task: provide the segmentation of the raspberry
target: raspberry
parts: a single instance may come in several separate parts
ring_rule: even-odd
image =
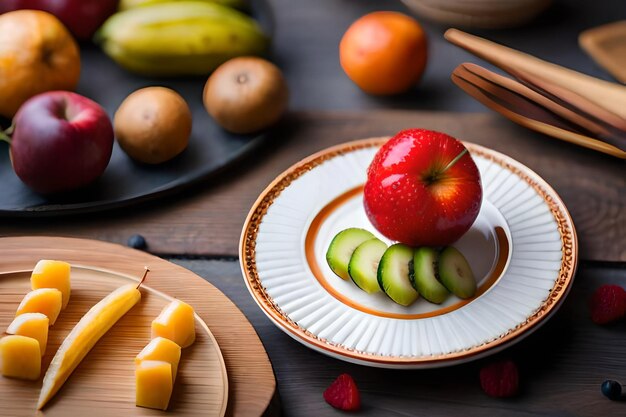
[[[326,402],[335,408],[346,411],[355,411],[360,409],[360,395],[355,382],[351,376],[347,374],[342,374],[324,391],[323,396]]]
[[[517,366],[512,360],[506,360],[492,363],[483,367],[480,371],[480,381],[483,391],[490,396],[495,397],[509,397],[513,396],[517,393],[519,381]]]
[[[589,305],[592,321],[597,324],[606,324],[618,320],[626,314],[626,291],[621,287],[617,285],[603,285],[596,289],[596,290],[592,296]]]

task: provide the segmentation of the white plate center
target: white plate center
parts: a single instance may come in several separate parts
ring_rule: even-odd
[[[424,314],[433,315],[450,311],[455,305],[459,307],[462,300],[452,295],[442,304],[433,304],[421,298],[408,307],[398,305],[382,292],[369,294],[361,290],[350,280],[345,281],[334,274],[326,262],[325,255],[331,241],[336,234],[345,229],[355,227],[366,229],[388,244],[394,243],[378,232],[369,221],[363,207],[363,193],[358,193],[337,204],[332,202],[328,205],[327,216],[321,219],[314,243],[314,258],[323,276],[317,276],[318,280],[325,280],[324,286],[336,297],[352,306],[358,306],[368,310],[388,313],[397,318],[412,318],[416,315]],[[508,243],[510,234],[504,216],[490,203],[484,198],[478,217],[468,232],[452,245],[462,252],[470,264],[477,280],[478,287],[483,289],[483,294],[495,281],[494,272],[501,276],[503,269],[498,263],[500,256],[506,257],[500,263],[507,262],[510,255],[509,250],[503,251],[502,247],[509,247]],[[497,228],[502,228],[501,237],[496,232]]]

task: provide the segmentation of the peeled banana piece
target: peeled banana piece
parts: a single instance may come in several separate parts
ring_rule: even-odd
[[[141,299],[141,294],[136,284],[128,284],[117,289],[101,300],[86,313],[75,326],[65,339],[57,351],[44,377],[37,408],[39,411],[54,396],[87,354],[104,334]]]
[[[126,10],[134,8],[148,5],[152,5],[158,3],[183,1],[181,0],[120,0],[119,5],[119,10]],[[195,0],[197,1],[215,3],[225,6],[235,8],[241,10],[246,10],[248,7],[248,2],[245,0]]]
[[[169,3],[160,3],[119,12],[109,18],[96,35],[96,41],[100,43],[105,53],[127,70],[146,76],[164,76],[207,75],[224,62],[235,57],[245,55],[264,55],[269,45],[269,40],[254,20],[242,13],[221,5],[200,1],[177,1]]]

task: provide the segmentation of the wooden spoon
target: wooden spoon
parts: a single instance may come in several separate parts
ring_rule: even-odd
[[[535,57],[473,35],[454,29],[450,29],[443,34],[447,40],[490,62],[529,84],[553,95],[577,108],[602,120],[618,129],[626,131],[626,87],[595,78],[539,59]]]
[[[515,123],[547,135],[581,146],[608,154],[626,160],[626,152],[612,145],[590,137],[579,131],[573,126],[562,120],[550,112],[528,100],[525,101],[525,105],[520,104],[524,98],[520,96],[513,98],[500,91],[497,92],[498,96],[494,95],[496,85],[478,81],[478,85],[473,83],[478,77],[459,66],[454,70],[451,80],[467,93],[492,110],[496,111]],[[522,110],[524,114],[517,113]]]

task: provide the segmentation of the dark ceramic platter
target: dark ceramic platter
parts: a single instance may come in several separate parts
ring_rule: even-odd
[[[206,77],[190,79],[151,79],[134,75],[120,68],[94,45],[82,45],[81,50],[81,77],[77,92],[100,103],[111,117],[126,96],[136,89],[149,86],[160,85],[172,88],[184,97],[193,112],[193,129],[188,148],[181,154],[167,163],[155,166],[137,164],[127,157],[115,143],[110,163],[102,176],[86,189],[53,197],[44,197],[33,192],[22,183],[12,170],[9,158],[8,147],[3,141],[0,145],[0,216],[11,217],[35,216],[39,217],[98,211],[127,206],[140,202],[169,195],[219,174],[220,170],[260,145],[268,132],[251,135],[233,135],[222,130],[207,114],[202,103],[202,92]],[[270,9],[265,0],[251,1],[252,15],[261,25],[266,33],[273,33],[273,23]],[[1,120],[2,129],[7,127],[8,121]]]

